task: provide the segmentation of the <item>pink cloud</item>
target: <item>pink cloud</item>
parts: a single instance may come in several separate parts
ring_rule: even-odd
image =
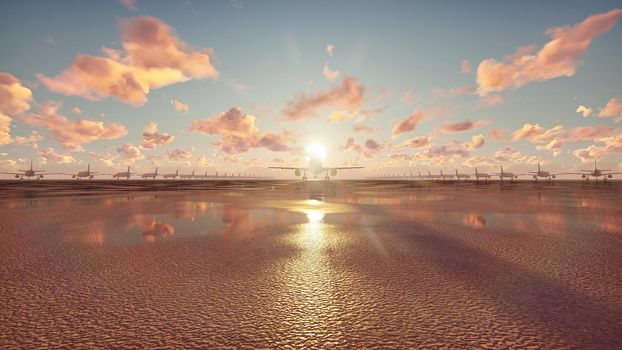
[[[296,120],[311,119],[316,117],[319,110],[324,108],[343,109],[349,112],[356,112],[364,102],[364,87],[357,79],[345,75],[340,85],[331,89],[319,92],[309,95],[304,94],[300,95],[288,104],[282,111],[286,119],[291,120]]]
[[[431,140],[430,137],[426,136],[419,136],[412,139],[406,140],[403,144],[404,146],[409,147],[416,148],[423,147],[429,144],[430,144]]]
[[[615,121],[622,121],[622,103],[615,98],[611,98],[604,107],[603,106],[599,112],[599,117],[617,117],[619,118]]]
[[[467,131],[485,126],[490,124],[490,120],[478,120],[474,121],[468,120],[463,121],[453,122],[444,123],[442,127],[442,131],[446,133],[457,133]]]
[[[176,137],[167,133],[162,133],[158,131],[157,123],[151,122],[144,127],[142,135],[143,139],[141,144],[141,148],[146,149],[155,149],[159,145],[163,145],[170,144]]]
[[[60,94],[80,96],[92,100],[98,100],[112,95],[124,102],[137,106],[145,103],[150,90],[192,79],[215,78],[219,74],[211,62],[211,49],[195,50],[178,38],[173,28],[156,18],[147,16],[121,20],[122,44],[124,52],[106,48],[101,49],[109,57],[101,57],[78,54],[69,68],[55,77],[49,77],[38,73],[37,78],[51,90]]]
[[[117,153],[122,161],[127,164],[131,164],[138,160],[145,159],[141,152],[139,148],[130,143],[126,143],[116,149]]]
[[[189,131],[212,135],[216,134],[221,136],[221,140],[216,143],[225,153],[230,154],[242,153],[254,148],[264,148],[274,151],[286,151],[290,149],[289,143],[293,142],[293,135],[288,131],[278,134],[260,131],[255,124],[255,116],[243,114],[240,108],[234,107],[228,111],[222,113],[218,116],[200,120],[194,120],[189,127]]]
[[[350,137],[342,148],[342,149],[347,150],[351,150],[357,153],[366,157],[367,158],[371,158],[374,154],[379,152],[384,149],[384,145],[372,139],[368,139],[361,145],[355,142],[354,138]]]
[[[472,67],[469,61],[469,60],[466,59],[462,61],[461,66],[461,71],[463,74],[467,74],[471,72],[472,71]]]
[[[416,110],[410,115],[406,118],[398,122],[398,124],[392,129],[392,133],[393,137],[397,137],[398,135],[407,132],[414,131],[417,125],[425,116],[423,112],[419,110]]]
[[[132,11],[137,11],[137,4],[138,0],[119,0],[119,4],[120,3],[129,10]]]
[[[166,155],[166,159],[171,162],[189,162],[189,161],[192,157],[192,151],[190,150],[179,149],[175,149],[173,150],[167,151]]]
[[[576,110],[576,113],[580,113],[584,119],[590,117],[593,111],[592,108],[584,106],[585,105],[579,105]]]
[[[486,96],[481,96],[475,106],[476,109],[480,109],[489,108],[497,106],[504,104],[504,100],[501,96],[497,95],[488,95]]]
[[[353,125],[352,127],[352,131],[355,133],[359,134],[364,133],[368,133],[370,134],[376,132],[376,129],[369,126],[363,125]]]
[[[325,79],[330,81],[335,80],[339,77],[340,73],[339,71],[331,71],[328,65],[328,63],[325,63],[323,70],[323,75]]]
[[[579,158],[584,162],[586,162],[595,159],[599,159],[609,155],[618,154],[622,154],[622,133],[617,133],[619,134],[613,136],[596,139],[595,142],[600,144],[598,146],[594,145],[591,145],[586,148],[578,149],[572,152],[575,156]]]
[[[461,145],[463,148],[473,150],[478,149],[484,146],[485,142],[485,139],[483,135],[479,134],[480,135],[476,135],[472,136],[471,140],[463,143]]]
[[[21,82],[15,77],[8,73],[0,72],[0,146],[8,144],[12,142],[12,138],[10,134],[12,120],[11,116],[15,116],[24,112],[30,109],[30,103],[32,99],[32,94],[31,90],[21,84]]]
[[[50,138],[59,142],[64,147],[73,151],[83,151],[83,144],[102,139],[116,139],[127,135],[127,130],[123,125],[115,123],[105,123],[101,121],[97,121],[85,119],[70,120],[59,113],[60,103],[49,103],[40,107],[40,114],[30,113],[19,117],[20,121],[29,125],[42,127],[48,130],[48,134]]]
[[[552,152],[553,156],[556,157],[560,155],[564,144],[564,140],[560,137],[556,137],[547,144],[543,146],[537,146],[536,148],[539,150],[544,150]]]
[[[37,152],[38,156],[40,157],[43,164],[46,164],[48,161],[53,162],[60,164],[66,164],[75,163],[76,159],[72,156],[68,154],[59,153],[55,151],[53,147],[48,147]]]
[[[188,104],[185,104],[175,99],[174,98],[171,102],[173,105],[176,111],[180,112],[185,114],[188,113],[190,108]]]
[[[500,129],[499,129],[494,128],[489,130],[488,135],[491,138],[497,140],[504,139],[506,134],[507,130],[502,128]]]
[[[513,55],[507,56],[501,61],[490,59],[482,60],[477,69],[478,93],[483,96],[492,92],[501,91],[511,88],[518,88],[532,82],[540,82],[563,76],[573,76],[582,62],[581,58],[590,46],[592,40],[610,30],[622,14],[622,9],[615,9],[608,12],[590,16],[575,26],[565,26],[548,29],[545,33],[552,38],[538,52],[534,54],[534,47],[526,47],[518,49]]]
[[[564,128],[560,125],[559,125],[548,130],[544,130],[539,124],[533,124],[525,123],[521,128],[517,130],[511,135],[511,139],[516,140],[528,140],[534,142],[542,142],[549,141],[556,137]]]

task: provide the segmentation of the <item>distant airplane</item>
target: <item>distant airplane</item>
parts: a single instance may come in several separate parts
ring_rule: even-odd
[[[360,166],[338,167],[325,167],[323,164],[323,160],[325,153],[324,149],[318,145],[310,145],[307,149],[307,154],[309,158],[307,167],[287,167],[271,166],[270,169],[293,170],[296,176],[302,176],[303,181],[307,181],[307,173],[317,175],[325,173],[324,180],[329,180],[331,176],[336,176],[339,170],[359,169],[364,167]]]
[[[126,179],[130,179],[131,174],[130,167],[129,165],[127,168],[127,171],[123,172],[118,172],[112,175],[113,178],[115,179],[119,179],[125,177]]]
[[[174,179],[179,175],[179,171],[178,168],[177,168],[175,173],[171,173],[165,174],[163,176],[164,179],[168,179],[170,178]]]
[[[71,174],[72,178],[79,180],[80,178],[84,178],[93,179],[95,174],[99,174],[96,172],[91,172],[90,169],[90,162],[87,166],[87,170],[85,171],[79,171],[79,172],[75,174]],[[71,175],[69,174],[68,174],[66,175]]]
[[[612,169],[598,169],[597,166],[597,162],[595,158],[594,161],[594,169],[592,170],[582,170],[581,169],[582,173],[564,173],[566,174],[570,174],[581,175],[581,177],[586,179],[588,182],[590,177],[598,178],[602,176],[603,176],[603,180],[605,181],[609,178],[610,180],[613,176],[611,175],[618,174],[622,174],[621,172],[607,172],[611,170]]]
[[[468,174],[463,174],[459,173],[457,169],[455,169],[455,175],[458,180],[462,179],[466,179],[465,180],[470,178],[470,175]]]
[[[30,165],[30,169],[24,170],[18,170],[17,169],[18,173],[12,172],[1,172],[1,174],[7,174],[14,175],[15,178],[19,178],[21,180],[25,179],[24,178],[24,177],[28,178],[35,177],[35,179],[40,179],[44,178],[44,175],[45,171],[43,170],[33,170],[33,163],[31,159]]]
[[[528,174],[531,174],[535,181],[537,181],[539,177],[545,178],[548,182],[555,178],[557,174],[551,174],[550,172],[546,171],[542,171],[540,166],[540,162],[538,162],[537,167],[537,172],[528,172]]]
[[[439,178],[442,180],[449,179],[453,179],[454,176],[451,174],[444,174],[442,170],[441,168]]]
[[[476,181],[479,181],[480,178],[483,178],[487,180],[492,176],[486,173],[482,173],[478,172],[477,168],[475,168],[475,175]]]
[[[196,175],[195,178],[198,179],[203,179],[205,180],[210,178],[212,176],[209,176],[207,171],[206,170],[205,174],[201,175]]]
[[[195,176],[195,171],[193,170],[191,174],[181,174],[180,177],[182,179],[193,179]]]
[[[156,166],[155,171],[156,172],[150,173],[145,173],[140,176],[144,179],[148,178],[155,179],[158,175],[158,169]]]
[[[495,173],[496,176],[499,176],[500,180],[503,181],[503,178],[510,178],[512,182],[512,180],[518,178],[518,175],[511,172],[506,172],[504,171],[502,166],[500,167],[501,171],[500,173]]]

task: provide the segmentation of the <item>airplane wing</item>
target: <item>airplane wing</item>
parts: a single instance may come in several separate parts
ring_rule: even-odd
[[[302,170],[307,171],[310,169],[307,167],[282,167],[270,166],[269,168],[273,169],[290,170]]]
[[[361,166],[351,166],[349,167],[324,167],[323,170],[341,170],[356,169],[365,168]]]

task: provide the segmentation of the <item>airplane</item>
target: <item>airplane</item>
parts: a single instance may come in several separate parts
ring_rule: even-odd
[[[85,171],[79,171],[79,172],[75,174],[71,174],[72,178],[79,180],[80,178],[84,178],[93,179],[95,174],[99,174],[96,172],[91,172],[90,169],[90,162],[87,166],[87,170]]]
[[[130,166],[128,166],[127,171],[123,172],[118,172],[112,175],[113,178],[115,179],[119,179],[123,177],[124,177],[127,179],[129,179],[131,175],[132,174],[130,170]]]
[[[499,176],[500,180],[503,181],[503,178],[510,178],[511,180],[511,181],[516,178],[518,178],[518,175],[511,172],[506,172],[504,171],[502,165],[501,167],[501,171],[502,172],[493,174]]]
[[[44,178],[44,174],[42,174],[46,172],[43,170],[33,170],[33,163],[31,159],[30,165],[30,169],[24,170],[19,170],[17,171],[22,173],[6,172],[1,172],[1,174],[7,174],[14,175],[15,178],[19,178],[21,180],[25,179],[24,178],[24,177],[28,178],[35,177],[35,179],[40,179]]]
[[[462,174],[457,171],[457,169],[455,169],[455,176],[458,180],[462,179],[466,179],[465,180],[470,178],[470,175],[466,174]]]
[[[440,170],[440,174],[439,178],[442,180],[449,179],[453,179],[454,176],[451,174],[446,174],[448,175],[443,174],[443,172],[444,171]]]
[[[434,180],[438,178],[440,178],[436,175],[432,175],[428,169],[428,174],[426,177],[424,174],[424,178],[432,180]]]
[[[482,173],[478,172],[477,168],[475,168],[475,175],[476,181],[479,181],[479,178],[483,178],[487,180],[492,176],[486,173]]]
[[[178,168],[177,168],[175,173],[164,174],[163,177],[165,179],[166,179],[170,178],[175,179],[179,174]]]
[[[182,179],[193,179],[195,176],[195,171],[193,170],[191,174],[181,174],[180,177]]]
[[[208,179],[212,176],[209,176],[207,170],[204,175],[196,175],[195,178],[198,179]]]
[[[307,173],[317,175],[325,173],[324,180],[328,181],[331,176],[336,176],[339,170],[359,169],[364,167],[359,166],[339,167],[325,167],[323,164],[325,154],[325,150],[319,145],[311,145],[307,148],[308,166],[304,167],[287,167],[271,166],[270,169],[293,170],[296,176],[302,176],[303,181],[307,181]]]
[[[597,166],[597,162],[595,158],[594,160],[594,169],[592,170],[582,170],[581,169],[582,173],[567,173],[565,174],[570,174],[581,175],[581,177],[586,179],[586,181],[589,181],[589,178],[592,177],[598,178],[602,176],[603,176],[603,181],[607,181],[608,177],[610,180],[613,176],[611,175],[618,174],[622,174],[622,173],[618,172],[614,172],[606,173],[604,173],[611,170],[609,169],[598,169]]]
[[[146,173],[142,174],[141,178],[146,179],[146,178],[150,178],[154,180],[155,180],[158,175],[158,169],[156,166],[155,172],[151,173]]]
[[[541,177],[546,178],[548,182],[555,178],[557,174],[551,174],[550,172],[546,171],[542,171],[540,167],[540,163],[538,162],[537,168],[537,172],[528,172],[528,174],[532,174],[533,177],[535,181],[538,181],[538,178]]]

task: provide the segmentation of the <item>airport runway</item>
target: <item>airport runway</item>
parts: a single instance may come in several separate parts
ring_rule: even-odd
[[[245,181],[79,181],[0,181],[0,300],[0,348],[327,348],[431,348],[620,349],[622,329],[622,182],[486,183],[379,181]]]

